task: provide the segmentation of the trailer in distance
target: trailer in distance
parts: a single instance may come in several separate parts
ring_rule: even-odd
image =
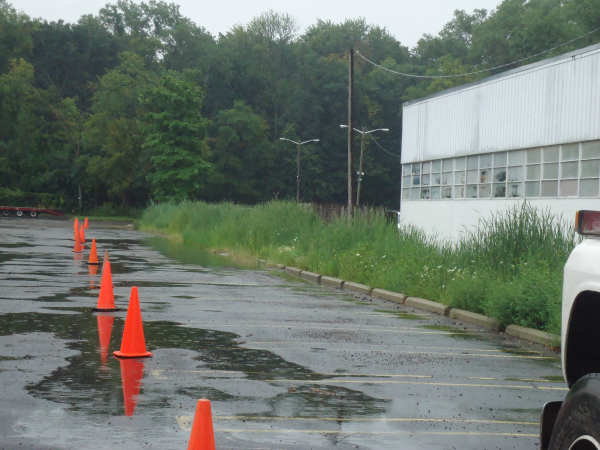
[[[8,217],[12,215],[19,217],[29,217],[34,218],[38,217],[40,213],[45,213],[57,216],[62,216],[64,215],[63,211],[45,208],[24,207],[4,206],[0,206],[0,217]]]

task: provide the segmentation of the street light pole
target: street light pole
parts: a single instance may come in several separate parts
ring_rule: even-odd
[[[280,138],[280,140],[283,140],[291,142],[297,145],[297,197],[297,202],[300,202],[300,147],[305,144],[307,143],[314,142],[319,142],[319,139],[314,139],[302,142],[298,142],[285,138]]]
[[[390,130],[386,128],[377,129],[366,131],[365,127],[363,127],[362,131],[357,129],[353,130],[362,134],[361,146],[360,161],[359,166],[358,177],[357,196],[356,205],[359,206],[360,196],[360,190],[363,173],[362,171],[363,163],[363,157],[365,138],[366,135],[377,131],[384,131],[386,132]],[[341,128],[351,128],[347,125],[340,125]]]
[[[353,208],[353,151],[353,137],[354,139],[353,130],[354,132],[353,123],[353,95],[354,73],[354,50],[352,47],[349,51],[349,75],[348,98],[348,212],[347,216],[349,221],[352,216]]]

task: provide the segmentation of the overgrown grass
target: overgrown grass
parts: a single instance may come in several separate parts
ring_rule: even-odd
[[[399,228],[382,216],[356,217],[349,222],[343,219],[324,224],[315,213],[293,202],[271,202],[251,208],[225,203],[184,202],[179,204],[152,205],[143,213],[139,228],[174,235],[187,243],[213,249],[226,250],[243,257],[253,256],[410,295],[425,298],[494,317],[506,324],[516,324],[559,333],[563,267],[576,242],[574,231],[559,217],[546,210],[537,210],[525,202],[504,213],[498,213],[481,222],[480,227],[473,231],[466,230],[457,242],[443,241],[409,225]]]

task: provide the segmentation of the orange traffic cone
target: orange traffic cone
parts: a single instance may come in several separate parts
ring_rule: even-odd
[[[197,401],[197,406],[193,422],[190,440],[188,446],[188,450],[215,450],[215,443],[210,401],[206,399],[201,399]]]
[[[79,236],[79,227],[77,219],[75,219],[74,236],[73,240],[77,240]]]
[[[80,228],[79,233],[82,244],[86,243],[85,242],[85,237],[83,225],[81,225]]]
[[[97,254],[96,244],[95,237],[92,242],[91,249],[88,262],[89,265],[99,265]]]
[[[103,267],[102,279],[97,307],[91,309],[94,311],[105,312],[120,311],[120,309],[115,306],[111,272],[110,267],[110,262],[106,261]]]
[[[78,220],[76,217],[74,221],[74,227],[73,225],[74,230],[78,230],[79,229],[79,225]]]
[[[154,355],[146,350],[141,313],[139,302],[137,286],[132,287],[130,300],[128,308],[121,346],[121,350],[113,352],[113,355],[120,358],[130,358],[149,357]]]
[[[84,229],[88,229],[88,217],[86,217],[84,223]]]
[[[141,385],[141,381],[143,377],[144,361],[137,359],[121,359],[120,362],[121,372],[123,391],[125,411],[125,416],[133,416],[137,402]]]
[[[107,361],[108,356],[108,352],[114,319],[114,316],[110,315],[102,314],[97,314],[97,320],[100,346],[99,348],[99,352],[101,356],[101,361],[104,365]]]
[[[81,253],[82,251],[81,241],[80,240],[78,232],[75,237],[75,243],[74,247],[73,252],[77,253]]]

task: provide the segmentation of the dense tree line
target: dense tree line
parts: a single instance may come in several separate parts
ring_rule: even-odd
[[[359,19],[336,23],[320,20],[301,33],[293,16],[269,11],[216,37],[181,14],[177,5],[152,0],[138,4],[125,0],[106,5],[97,15],[83,15],[77,23],[49,22],[33,19],[0,0],[0,198],[19,192],[52,193],[67,207],[89,209],[108,203],[124,208],[171,199],[229,200],[249,204],[270,199],[295,196],[296,147],[278,138],[300,139],[320,138],[319,144],[303,146],[301,195],[305,201],[345,202],[347,134],[338,126],[347,122],[347,49],[354,47],[371,60],[393,70],[420,75],[462,74],[509,63],[556,46],[600,27],[600,0],[506,0],[495,10],[458,11],[436,36],[424,35],[412,50],[403,45],[386,30]],[[495,73],[436,79],[418,79],[393,75],[355,58],[356,126],[391,130],[375,135],[379,145],[394,154],[400,153],[402,103]],[[397,206],[399,196],[399,160],[367,139],[362,197],[365,203]],[[593,33],[542,57],[546,58],[600,41],[600,33]]]

